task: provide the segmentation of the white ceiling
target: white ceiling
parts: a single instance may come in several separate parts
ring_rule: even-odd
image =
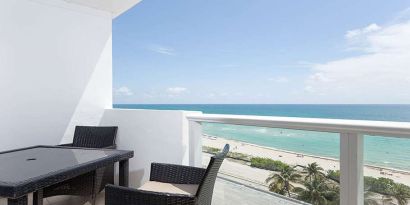
[[[66,2],[71,3],[77,4],[101,10],[108,11],[112,13],[114,18],[131,8],[141,1],[142,0],[65,0]]]

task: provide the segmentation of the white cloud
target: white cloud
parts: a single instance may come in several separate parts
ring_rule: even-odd
[[[374,23],[373,23],[365,27],[352,30],[346,32],[345,37],[347,41],[348,45],[348,49],[346,50],[356,50],[368,52],[371,51],[370,41],[368,38],[382,29],[383,28],[378,25]]]
[[[180,95],[188,91],[188,89],[184,87],[168,87],[170,88],[166,88],[168,89],[166,90],[169,96],[173,97],[174,96]]]
[[[132,90],[125,86],[123,86],[117,89],[114,89],[114,91],[115,95],[124,96],[132,96],[133,94]]]
[[[176,55],[176,53],[175,49],[168,47],[157,45],[152,45],[148,47],[148,49],[154,52],[166,55],[172,55],[170,56]]]
[[[289,79],[288,78],[283,76],[278,76],[280,77],[276,77],[270,78],[267,80],[272,81],[276,83],[288,83],[289,81]]]
[[[330,78],[323,73],[321,72],[317,72],[309,76],[309,80],[313,82],[330,82],[331,80]]]
[[[346,32],[345,37],[348,39],[356,38],[361,36],[364,35],[369,34],[369,33],[377,31],[381,29],[381,27],[374,23],[363,28],[351,30]]]
[[[313,66],[313,74],[306,80],[305,91],[312,94],[322,95],[322,101],[338,103],[410,103],[410,88],[408,78],[410,75],[410,21],[407,21],[382,27],[372,24],[362,29],[357,29],[349,32],[345,37],[352,38],[358,38],[355,44],[365,52],[361,55],[328,62],[319,65]]]
[[[397,14],[393,20],[394,23],[401,22],[405,21],[410,19],[410,7],[407,8]]]

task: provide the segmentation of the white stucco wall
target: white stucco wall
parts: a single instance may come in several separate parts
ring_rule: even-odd
[[[71,141],[74,124],[89,124],[94,125],[99,123],[105,108],[112,107],[112,53],[111,30],[112,18],[110,13],[68,3],[61,0],[0,0],[0,146],[0,150],[4,150],[38,144],[57,144],[63,141]]]
[[[137,187],[143,182],[149,179],[150,167],[151,162],[171,163],[188,165],[190,162],[190,141],[188,128],[189,124],[186,116],[190,114],[200,114],[200,112],[180,111],[148,110],[114,109],[107,109],[101,121],[100,125],[115,125],[119,126],[117,140],[117,148],[125,150],[134,150],[134,157],[130,161],[130,186]]]
[[[198,160],[193,158],[191,147],[194,142],[190,138],[189,124],[185,116],[189,114],[196,114],[198,112],[146,110],[130,110],[112,109],[112,44],[111,35],[112,13],[69,3],[62,0],[0,0],[0,7],[0,151],[41,144],[57,144],[72,141],[75,125],[119,125],[117,143],[119,149],[135,150],[135,157],[130,161],[131,183],[134,187],[148,180],[151,162],[161,162],[187,165]]]

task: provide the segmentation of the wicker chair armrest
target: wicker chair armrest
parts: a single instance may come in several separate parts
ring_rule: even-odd
[[[157,163],[152,163],[151,166],[150,181],[155,181],[167,183],[184,184],[200,184],[203,179],[204,175],[205,175],[206,169],[195,167],[171,164]]]
[[[69,143],[65,144],[56,145],[59,146],[68,147],[72,147],[73,145],[73,143]]]
[[[155,192],[139,190],[130,188],[113,185],[107,185],[105,189],[105,204],[108,205],[168,205],[176,205],[180,204],[189,205],[194,205],[197,199],[193,196],[189,196],[185,195],[164,193]]]
[[[73,147],[73,143],[69,143],[67,144],[62,144],[56,146],[69,147]],[[112,146],[101,147],[104,149],[116,149],[116,145],[110,145]]]
[[[110,146],[104,147],[104,149],[116,149],[116,145],[112,145]]]

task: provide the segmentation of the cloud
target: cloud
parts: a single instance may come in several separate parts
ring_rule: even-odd
[[[363,28],[346,31],[348,32],[345,34],[345,38],[348,39],[356,38],[361,36],[364,35],[369,34],[369,33],[377,31],[381,29],[381,27],[374,23],[371,24]]]
[[[339,103],[410,103],[410,94],[408,76],[410,76],[410,20],[381,27],[375,24],[371,24],[365,28],[357,29],[347,32],[346,36],[348,43],[352,43],[350,40],[355,37],[354,45],[364,52],[357,56],[340,59],[313,66],[313,74],[306,80],[305,87],[305,91],[312,94],[322,95],[324,101]]]
[[[148,49],[154,52],[162,54],[167,55],[173,56],[177,54],[176,53],[175,49],[168,47],[157,45],[152,45],[148,47]]]
[[[316,73],[315,73],[309,76],[309,80],[313,82],[329,82],[332,80],[329,78],[324,73],[318,72]]]
[[[393,20],[394,23],[401,22],[405,21],[410,19],[410,7],[407,8],[397,14]]]
[[[125,86],[123,86],[117,89],[114,89],[114,94],[120,96],[132,96],[133,94],[132,90]]]
[[[283,76],[278,76],[280,77],[276,77],[270,78],[267,80],[272,81],[276,83],[288,83],[289,81],[289,79],[288,78]]]
[[[370,42],[368,38],[373,34],[376,33],[382,29],[383,28],[378,25],[374,23],[367,25],[366,27],[352,30],[346,32],[345,37],[348,46],[347,50],[355,50],[368,52],[371,51]]]
[[[180,95],[188,91],[188,89],[184,87],[169,87],[168,89],[167,87],[166,93],[167,91],[168,95],[172,97]]]

